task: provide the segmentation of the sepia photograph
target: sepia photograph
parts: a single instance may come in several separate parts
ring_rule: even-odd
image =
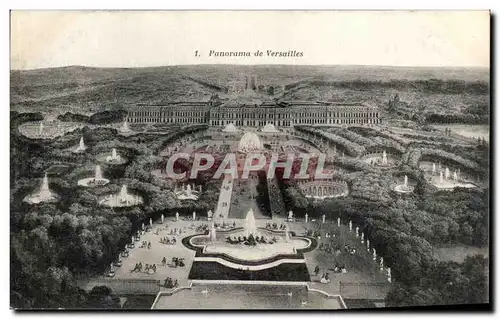
[[[16,310],[313,310],[490,309],[490,208],[491,174],[490,11],[46,11],[14,10],[10,11],[10,308]]]

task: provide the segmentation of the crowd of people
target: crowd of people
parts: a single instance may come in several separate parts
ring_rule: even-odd
[[[144,248],[151,249],[152,245],[151,246],[151,242],[146,241],[142,241],[141,246],[138,247],[140,248]]]
[[[143,272],[149,274],[155,274],[157,270],[156,264],[151,264],[151,265],[146,263],[144,266],[144,272],[143,270],[143,266],[142,262],[138,262],[140,263],[136,263],[135,266],[130,272]]]
[[[160,243],[163,244],[171,245],[175,245],[177,241],[176,241],[175,237],[169,238],[171,237],[163,237],[161,238],[160,239]]]
[[[233,238],[229,237],[226,238],[226,241],[231,244],[244,244],[250,242],[252,242],[264,244],[273,244],[277,242],[277,241],[276,237],[272,237],[274,238],[268,240],[265,236],[255,236],[251,235],[247,238],[246,236],[241,237],[239,235],[236,239],[235,235]]]
[[[169,266],[173,268],[182,267],[184,267],[185,266],[184,259],[185,258],[173,257],[170,265]]]
[[[266,223],[266,229],[275,230],[284,230],[286,229],[286,225],[282,223],[281,223],[278,228],[278,224],[276,223]]]
[[[183,232],[181,228],[174,228],[169,231],[169,235],[182,235]]]
[[[174,282],[171,277],[167,277],[164,282],[164,287],[167,288],[177,288],[179,286],[177,278]]]
[[[342,253],[342,252],[353,255],[356,253],[356,248],[351,246],[347,244],[342,247],[342,245],[331,241],[327,243],[320,243],[318,249],[325,252],[330,253],[335,253],[335,255],[338,255]]]

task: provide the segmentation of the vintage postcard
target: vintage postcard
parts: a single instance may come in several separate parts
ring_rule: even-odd
[[[331,310],[445,306],[489,309],[490,293],[490,11],[11,11],[10,130],[10,304],[13,309],[115,309],[190,310],[247,309]]]

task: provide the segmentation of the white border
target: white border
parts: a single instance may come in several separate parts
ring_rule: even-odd
[[[169,3],[165,7],[165,1],[153,1],[145,0],[137,1],[123,0],[114,2],[99,0],[73,1],[61,1],[47,0],[43,1],[29,0],[7,1],[0,3],[2,9],[0,16],[3,28],[0,34],[2,42],[2,65],[4,69],[1,88],[2,98],[4,105],[2,109],[3,114],[0,118],[2,122],[1,127],[3,131],[1,142],[2,158],[2,190],[1,194],[4,207],[3,214],[4,222],[2,223],[4,238],[2,242],[2,257],[9,258],[9,214],[9,196],[10,192],[9,179],[9,165],[10,159],[7,151],[9,146],[9,48],[7,44],[9,40],[9,14],[8,9],[88,9],[175,9],[305,9],[379,9],[428,9],[493,9],[493,13],[497,14],[495,29],[495,40],[498,41],[498,15],[500,11],[500,1],[495,0],[453,1],[420,0],[408,1],[386,1],[380,0],[376,2],[368,0],[321,1],[313,0],[302,1],[292,0],[283,1],[269,0],[237,1],[222,1],[218,0],[206,1],[201,0],[193,1],[184,0]],[[1,308],[9,318],[15,314],[9,310],[9,280],[10,266],[8,262],[1,262],[3,295]],[[232,313],[218,313],[217,315],[260,316],[272,317],[283,316],[290,317],[291,313],[252,314]],[[66,313],[59,316],[63,318],[72,318],[86,315],[81,313]],[[186,317],[186,314],[178,313],[168,313],[169,318]],[[380,313],[371,318],[384,318],[392,314],[388,313]],[[37,313],[23,314],[24,318],[39,316]],[[496,111],[495,117],[496,123],[500,122],[500,111]],[[460,314],[453,313],[447,315],[439,314],[440,317],[454,317]],[[499,193],[500,191],[498,187],[492,198],[500,198]],[[140,317],[142,313],[131,313],[126,316]],[[111,317],[122,317],[123,313],[113,313]],[[493,141],[498,140],[498,130],[497,128]],[[499,164],[500,160],[497,153],[496,160],[494,164]],[[490,297],[495,299],[498,307],[498,295]],[[336,315],[336,313],[323,313],[327,316]],[[493,89],[497,93],[498,81]],[[197,313],[191,313],[187,317],[194,317]],[[404,313],[404,316],[414,316],[410,313]],[[321,312],[307,315],[321,315]],[[434,314],[424,313],[426,317]],[[496,240],[495,247],[500,246]],[[491,164],[498,169],[500,166]],[[496,223],[500,219],[496,217]],[[356,315],[362,317],[362,313]],[[495,224],[492,228],[497,229]],[[47,315],[52,316],[52,312]],[[301,316],[304,314],[296,313]]]

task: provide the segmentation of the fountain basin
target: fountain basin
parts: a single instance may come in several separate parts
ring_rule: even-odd
[[[299,182],[298,185],[305,197],[316,200],[322,200],[330,198],[337,198],[344,197],[348,196],[349,192],[349,187],[347,183],[341,180],[326,180],[324,181],[309,181]]]
[[[174,192],[178,200],[194,200],[194,201],[198,200],[198,199],[200,195],[200,191],[194,189],[194,187],[189,186],[188,184],[186,188],[181,188],[180,190],[176,188]]]
[[[36,193],[28,195],[22,200],[30,204],[49,203],[57,202],[59,199],[59,195],[51,192],[50,196],[40,196],[40,194]]]
[[[396,192],[401,193],[412,193],[414,189],[414,186],[410,185],[409,186],[409,181],[407,175],[405,175],[404,178],[404,183],[402,184],[397,185],[394,189]]]
[[[96,160],[101,163],[104,163],[110,165],[120,165],[124,164],[128,162],[128,159],[119,154],[115,147],[108,153],[102,153],[98,155],[97,156]]]
[[[429,181],[435,187],[440,190],[452,190],[457,187],[468,188],[477,188],[477,185],[473,184],[473,183],[461,180],[458,180],[456,183],[452,180],[446,180],[440,181],[440,180],[439,176],[432,176]]]
[[[43,178],[41,186],[38,192],[28,195],[22,200],[30,204],[38,204],[44,202],[53,202],[58,201],[59,197],[57,194],[52,192],[49,187],[49,186],[48,176],[46,172]]]
[[[103,186],[109,183],[110,182],[108,179],[102,178],[97,179],[93,177],[89,178],[87,178],[79,180],[78,182],[78,186],[87,187],[94,187]]]
[[[382,169],[391,168],[396,166],[397,164],[398,159],[392,154],[387,154],[386,152],[385,157],[383,152],[378,152],[380,153],[372,153],[362,156],[362,160],[366,163]]]
[[[400,184],[395,187],[394,190],[399,193],[412,193],[414,191],[414,187],[412,186],[405,186],[404,184]]]
[[[301,252],[311,250],[315,248],[317,244],[316,240],[306,237],[300,237],[290,236],[287,240],[284,232],[276,232],[263,228],[257,228],[256,236],[265,238],[267,243],[258,243],[253,246],[243,243],[245,242],[231,244],[227,241],[227,237],[234,239],[246,237],[246,231],[242,228],[225,231],[218,231],[216,234],[216,240],[212,240],[210,233],[191,236],[186,239],[185,247],[198,251],[197,257],[216,258],[232,262],[237,265],[261,265],[274,263],[282,259],[303,259]],[[270,243],[274,237],[277,242]]]
[[[123,185],[120,191],[121,192],[108,194],[99,199],[99,205],[111,207],[130,207],[142,204],[143,200],[142,196],[134,194],[128,192],[127,185]]]
[[[110,207],[130,207],[139,205],[143,203],[144,202],[142,197],[138,195],[127,194],[126,198],[119,195],[121,194],[109,194],[99,199],[99,205]]]
[[[177,199],[182,200],[198,200],[198,195],[194,194],[194,193],[189,195],[181,193],[178,193],[177,195],[176,193]]]

